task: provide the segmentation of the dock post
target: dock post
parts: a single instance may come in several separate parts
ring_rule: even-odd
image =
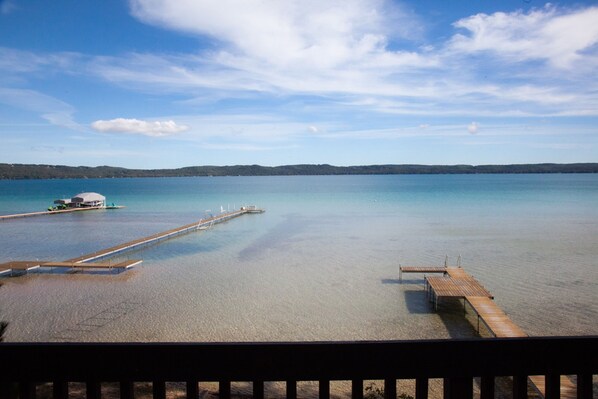
[[[401,264],[399,264],[399,282],[402,282],[402,273]]]

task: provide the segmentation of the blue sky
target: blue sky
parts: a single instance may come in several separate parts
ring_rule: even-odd
[[[336,165],[395,164],[481,164],[598,162],[598,3],[588,2],[489,1],[277,0],[168,0],[94,1],[0,0],[0,163],[30,163],[143,168],[168,168],[203,165],[330,163]]]

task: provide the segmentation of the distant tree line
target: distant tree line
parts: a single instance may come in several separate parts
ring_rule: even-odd
[[[290,165],[271,167],[256,165],[215,166],[196,166],[173,169],[129,169],[117,167],[105,166],[92,167],[80,166],[17,164],[0,163],[0,179],[56,179],[79,178],[114,178],[137,177],[179,177],[202,176],[279,176],[302,175],[370,175],[403,174],[510,174],[533,173],[598,173],[598,163],[584,163],[562,164],[547,163],[539,164],[488,165],[380,165],[358,166],[334,166],[326,164],[310,164]]]

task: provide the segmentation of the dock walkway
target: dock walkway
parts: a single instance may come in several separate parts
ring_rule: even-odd
[[[106,209],[106,207],[80,207],[82,208],[77,208],[61,210],[32,212],[16,214],[4,215],[0,215],[0,221],[11,219],[38,216],[50,215],[68,213],[87,211],[102,209]]]
[[[128,250],[145,245],[149,245],[161,240],[167,239],[182,234],[196,230],[204,229],[216,224],[232,219],[245,214],[258,213],[264,212],[263,210],[253,207],[244,207],[239,210],[225,213],[179,227],[138,239],[129,242],[60,262],[44,261],[13,261],[0,264],[0,275],[21,271],[27,272],[42,267],[53,267],[77,269],[115,269],[126,270],[142,262],[142,260],[129,260],[115,264],[107,263],[90,262]]]
[[[484,324],[492,335],[499,338],[524,337],[529,336],[519,326],[515,324],[501,308],[493,301],[494,297],[472,276],[460,267],[436,267],[400,266],[399,271],[399,281],[402,273],[444,274],[441,276],[424,276],[425,288],[429,299],[437,310],[438,300],[442,298],[461,298],[473,309],[477,316],[477,330],[480,331],[480,321]],[[577,387],[567,376],[560,376],[560,399],[577,399]],[[529,381],[542,397],[546,397],[546,381],[544,376],[529,376]]]

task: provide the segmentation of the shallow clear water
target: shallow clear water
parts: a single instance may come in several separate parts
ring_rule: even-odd
[[[435,313],[424,298],[422,276],[409,275],[398,285],[398,265],[441,265],[447,253],[452,264],[461,253],[464,267],[494,294],[496,302],[530,335],[598,334],[598,175],[425,175],[421,176],[317,176],[11,181],[0,181],[0,214],[44,210],[54,198],[69,197],[81,191],[96,191],[127,208],[0,221],[0,262],[31,259],[62,260],[195,221],[218,210],[253,203],[268,210],[262,215],[246,215],[205,231],[192,233],[113,258],[113,262],[128,258],[144,260],[142,264],[122,274],[45,272],[4,278],[0,294],[0,318],[10,322],[7,341],[216,341],[408,339],[476,336],[476,332],[456,303],[446,303]]]

